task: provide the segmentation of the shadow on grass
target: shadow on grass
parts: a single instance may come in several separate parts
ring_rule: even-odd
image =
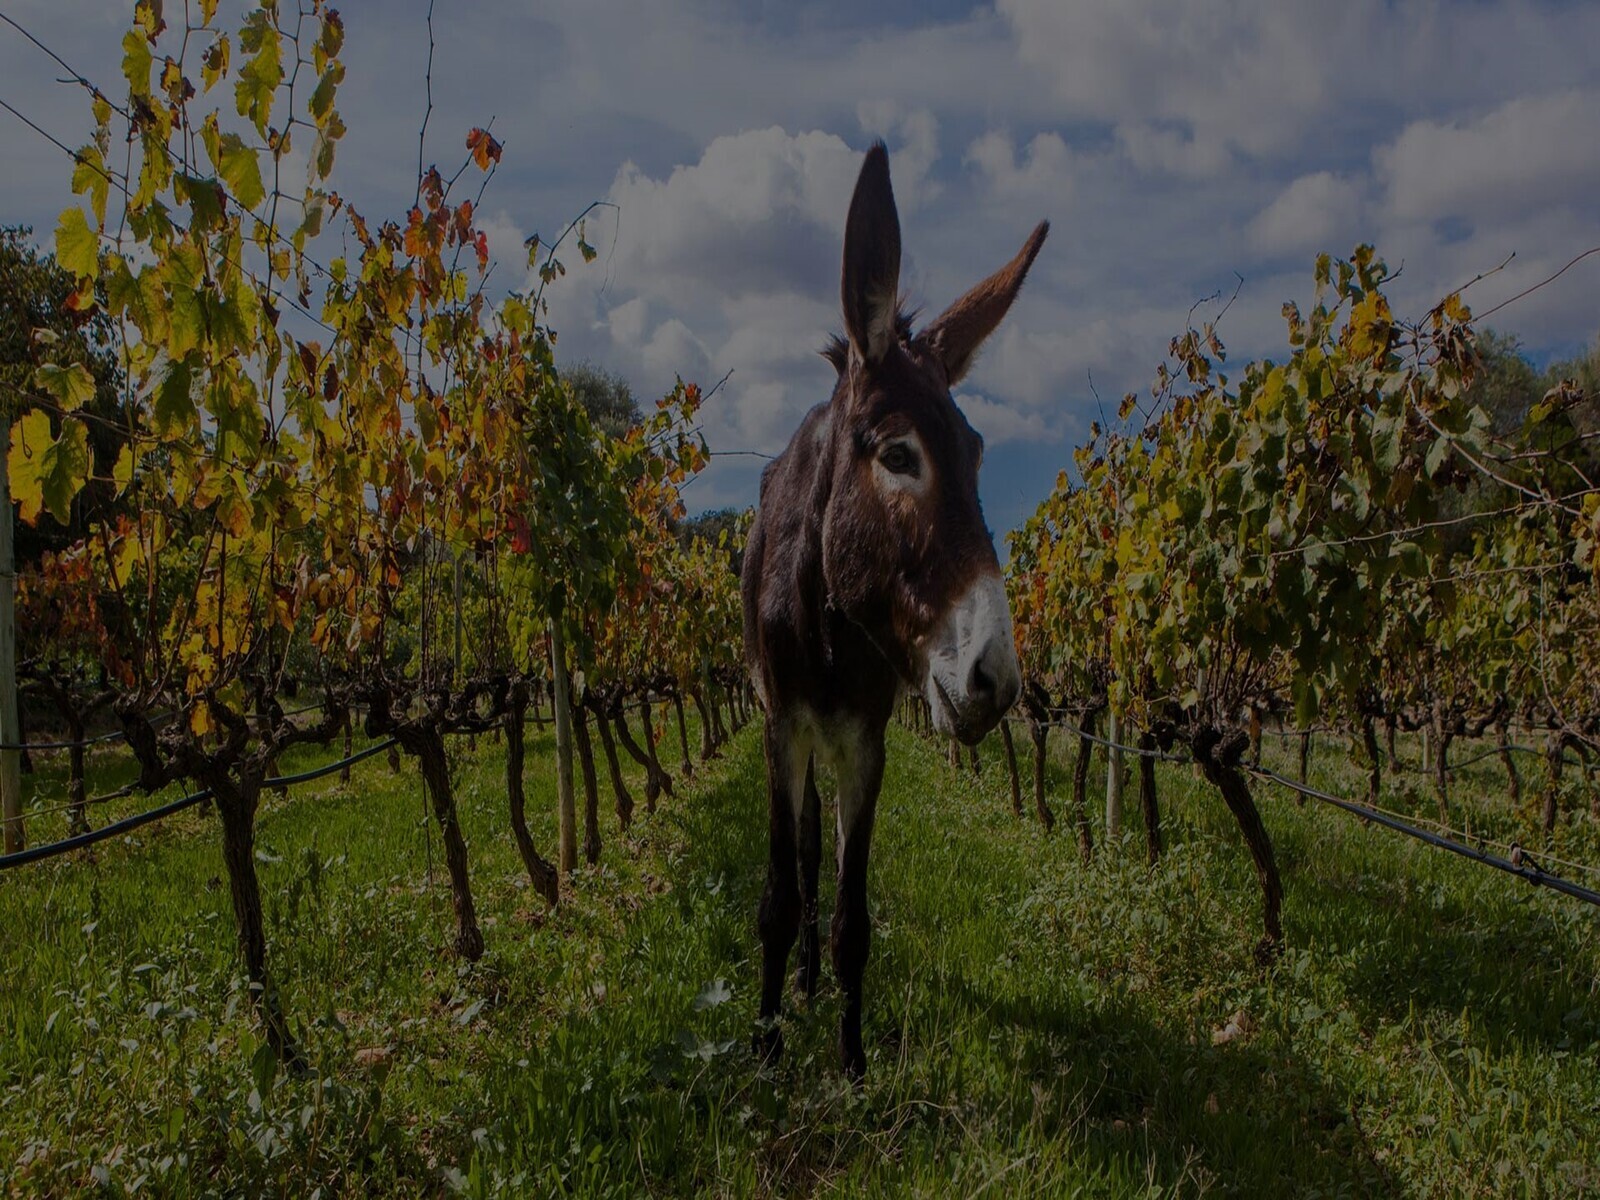
[[[1574,927],[1548,911],[1560,899],[1528,892],[1494,904],[1492,912],[1429,884],[1351,872],[1335,876],[1302,874],[1291,882],[1297,913],[1352,913],[1354,906],[1370,906],[1353,921],[1312,919],[1319,953],[1349,960],[1339,971],[1349,1005],[1365,1028],[1432,1012],[1454,1017],[1470,1010],[1475,1038],[1499,1054],[1519,1045],[1564,1050],[1594,1046],[1600,1039],[1600,1015],[1591,1011],[1591,979],[1579,977],[1589,956]],[[1519,881],[1507,880],[1505,889],[1525,888]]]
[[[1091,1179],[1111,1191],[1193,1187],[1208,1178],[1242,1194],[1395,1194],[1344,1101],[1305,1064],[1246,1042],[1219,1047],[1129,1007],[1099,1008],[1071,982],[1020,969],[984,983],[987,963],[955,961],[937,980],[899,953],[884,954],[869,972],[868,1037],[876,1042],[868,1084],[859,1090],[843,1083],[832,1048],[837,1004],[829,991],[809,1010],[791,1008],[786,1059],[772,1071],[758,1068],[748,1047],[757,989],[756,907],[765,872],[765,804],[758,746],[745,743],[718,783],[662,811],[654,820],[675,827],[682,848],[670,857],[663,896],[638,911],[604,969],[604,1004],[560,1020],[525,1058],[491,1069],[492,1132],[478,1147],[476,1166],[492,1176],[584,1195],[645,1190],[654,1195],[753,1190],[806,1193],[835,1183],[897,1180],[918,1190],[941,1179],[969,1191],[993,1165],[1028,1159],[1034,1190]]]

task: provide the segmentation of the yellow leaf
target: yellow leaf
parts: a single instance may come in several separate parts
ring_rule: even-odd
[[[10,433],[10,446],[7,463],[12,501],[19,503],[21,520],[30,525],[35,523],[43,506],[43,492],[40,468],[45,448],[53,441],[49,416],[39,409],[26,414],[12,426]]]
[[[81,278],[94,276],[98,273],[99,257],[99,240],[96,232],[90,228],[81,208],[73,207],[63,211],[59,219],[55,237],[57,261],[62,268]]]
[[[55,398],[63,410],[75,411],[92,400],[95,392],[95,381],[83,363],[76,363],[64,367],[53,363],[46,363],[37,368],[34,375],[34,383]]]
[[[112,478],[116,486],[118,495],[124,494],[132,482],[135,466],[135,456],[130,445],[123,445],[113,469]]]

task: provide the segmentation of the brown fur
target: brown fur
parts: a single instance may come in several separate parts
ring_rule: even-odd
[[[850,792],[853,807],[841,810],[839,901],[832,927],[833,955],[845,999],[840,1038],[846,1071],[859,1076],[865,1064],[860,1035],[860,985],[869,943],[864,878],[875,802],[883,764],[883,735],[898,689],[924,677],[927,639],[979,576],[999,572],[991,535],[983,520],[977,485],[983,442],[951,400],[950,391],[1015,297],[1048,229],[1041,224],[1011,263],[962,297],[919,335],[896,302],[901,239],[882,143],[867,154],[847,219],[841,290],[846,332],[823,351],[839,372],[831,400],[809,411],[784,453],[763,473],[759,509],[749,540],[741,579],[746,657],[766,704],[771,839],[768,881],[760,912],[764,952],[762,1018],[776,1021],[787,960],[803,914],[807,923],[800,978],[808,995],[816,980],[816,879],[819,831],[812,766],[790,758],[807,737],[843,737],[848,747],[817,746],[851,764],[859,777],[840,780],[841,797]],[[913,437],[921,449],[914,477],[888,467],[891,440]],[[768,1055],[782,1047],[774,1024],[759,1039]]]

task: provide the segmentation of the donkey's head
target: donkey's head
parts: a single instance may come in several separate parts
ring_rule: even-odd
[[[842,293],[846,338],[836,340],[827,353],[839,372],[828,425],[833,466],[823,525],[823,566],[830,603],[866,631],[907,681],[916,684],[929,703],[938,728],[973,744],[997,724],[1019,694],[1020,676],[1003,579],[977,494],[983,442],[953,402],[950,389],[965,375],[979,347],[1009,309],[1049,228],[1041,222],[1012,262],[979,284],[917,335],[898,306],[900,232],[884,146],[878,142],[868,153],[854,192],[845,235]]]

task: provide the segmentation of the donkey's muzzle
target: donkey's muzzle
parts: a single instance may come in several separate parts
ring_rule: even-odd
[[[932,711],[935,728],[973,745],[997,725],[1019,696],[1021,683],[1007,599],[1001,577],[996,573],[980,577],[952,608],[930,640],[924,693]]]

